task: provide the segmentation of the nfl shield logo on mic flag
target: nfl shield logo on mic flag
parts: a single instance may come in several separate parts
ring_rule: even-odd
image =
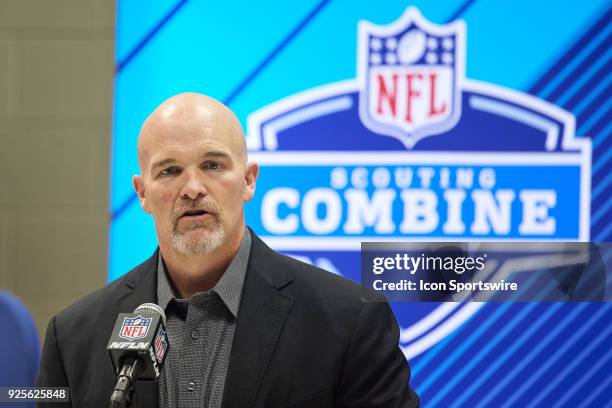
[[[365,126],[374,132],[397,138],[408,148],[412,148],[416,142],[424,137],[440,133],[453,127],[460,118],[461,108],[460,85],[464,76],[465,28],[463,22],[459,21],[443,26],[433,25],[423,18],[416,8],[409,8],[402,18],[389,26],[377,26],[365,21],[360,23],[359,34],[358,79],[360,83],[360,117]]]
[[[152,321],[152,318],[146,318],[139,315],[136,317],[125,317],[120,330],[119,336],[132,341],[133,340],[143,338],[147,335],[148,330]]]
[[[160,327],[156,336],[154,343],[154,353],[158,363],[162,363],[168,347],[168,343],[166,337],[166,333],[162,326]]]

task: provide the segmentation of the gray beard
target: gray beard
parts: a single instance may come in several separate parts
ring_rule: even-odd
[[[171,240],[172,247],[177,251],[185,255],[191,256],[196,255],[203,255],[213,251],[220,247],[224,241],[225,235],[223,228],[220,224],[216,224],[211,228],[210,233],[203,236],[194,237],[190,234],[190,230],[179,232],[175,231],[172,233]],[[196,224],[193,229],[201,226]]]

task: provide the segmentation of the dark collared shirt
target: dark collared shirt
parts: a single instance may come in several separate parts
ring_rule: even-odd
[[[235,327],[251,246],[251,236],[249,230],[245,229],[239,250],[227,269],[213,288],[207,291],[194,294],[190,299],[178,299],[175,294],[169,281],[163,260],[160,253],[158,264],[158,278],[157,293],[159,306],[165,310],[170,349],[159,379],[159,397],[160,407],[176,408],[214,408],[221,407],[225,382]]]

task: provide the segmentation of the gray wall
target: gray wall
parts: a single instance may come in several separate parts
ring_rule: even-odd
[[[0,0],[0,288],[8,289],[23,300],[35,318],[41,338],[50,317],[75,300],[104,283],[107,269],[110,136],[111,132],[114,58],[114,0]]]

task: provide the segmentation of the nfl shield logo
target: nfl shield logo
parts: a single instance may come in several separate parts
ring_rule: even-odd
[[[164,359],[168,345],[164,328],[160,327],[155,339],[154,346],[154,352],[156,359],[160,364]]]
[[[137,339],[144,338],[147,334],[149,328],[153,318],[146,318],[139,315],[136,317],[125,317],[120,332],[119,336],[123,338],[127,339],[131,341]]]
[[[358,79],[360,86],[359,112],[361,120],[367,128],[377,133],[397,138],[408,148],[412,148],[419,139],[444,132],[452,128],[460,118],[461,110],[460,86],[464,76],[465,26],[461,20],[440,27],[429,22],[415,8],[409,8],[400,19],[388,26],[377,26],[367,22],[360,22],[359,31]]]

